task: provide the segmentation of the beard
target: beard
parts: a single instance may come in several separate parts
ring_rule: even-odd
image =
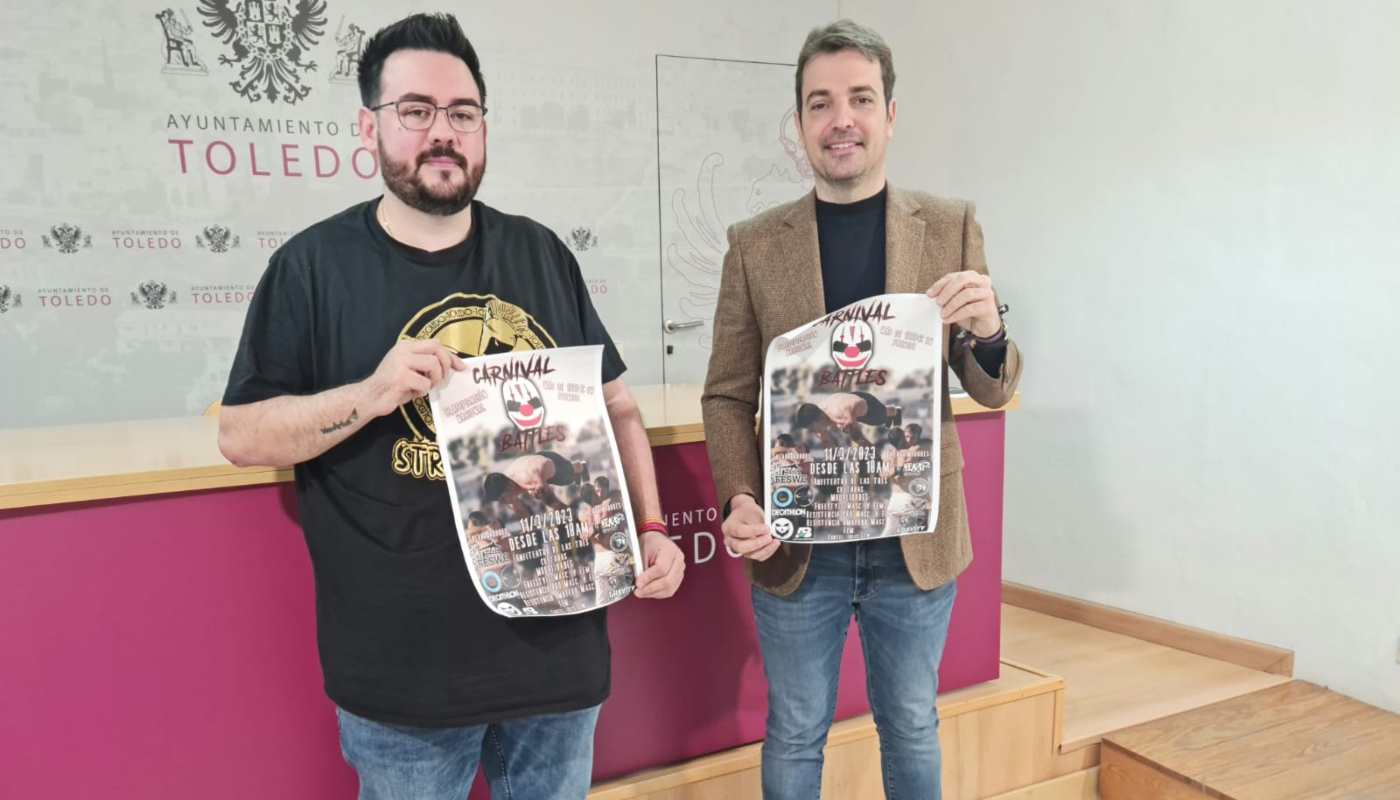
[[[422,212],[437,216],[447,216],[458,213],[470,205],[480,185],[485,169],[485,157],[479,165],[469,165],[465,158],[452,147],[435,147],[410,161],[397,161],[389,157],[381,140],[379,150],[382,174],[386,187],[406,205]],[[435,158],[448,158],[455,161],[463,174],[462,183],[455,185],[445,182],[432,186],[427,185],[418,174],[427,161]]]

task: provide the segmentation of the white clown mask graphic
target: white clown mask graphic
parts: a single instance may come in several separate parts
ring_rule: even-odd
[[[539,429],[545,421],[545,409],[542,395],[539,389],[527,378],[512,378],[502,385],[501,394],[508,417],[520,431],[529,431]]]
[[[874,332],[868,323],[861,319],[841,323],[834,328],[831,337],[831,355],[837,366],[844,370],[854,370],[866,368],[873,356],[874,350]]]

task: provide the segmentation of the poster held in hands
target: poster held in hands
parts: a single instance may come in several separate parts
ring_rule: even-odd
[[[501,354],[474,358],[429,395],[438,443],[462,549],[471,578],[484,603],[498,613],[509,617],[554,616],[582,613],[611,604],[631,594],[640,571],[641,558],[629,499],[601,385],[602,346],[586,346]]]
[[[765,359],[763,413],[766,518],[776,539],[813,544],[844,542],[926,532],[934,529],[938,512],[942,339],[943,327],[936,302],[921,294],[879,295],[845,307],[772,340]]]

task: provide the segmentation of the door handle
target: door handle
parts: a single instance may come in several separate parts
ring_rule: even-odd
[[[696,320],[681,322],[678,323],[668,319],[664,323],[663,328],[668,333],[675,333],[676,331],[700,327],[704,325],[704,320]]]

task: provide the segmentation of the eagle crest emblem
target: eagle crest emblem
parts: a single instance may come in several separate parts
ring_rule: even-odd
[[[49,233],[41,236],[44,246],[58,249],[60,253],[69,254],[77,253],[80,248],[92,248],[91,236],[86,234],[77,226],[65,222],[50,228]]]
[[[132,304],[137,304],[153,310],[164,308],[167,304],[174,303],[176,299],[176,294],[168,289],[165,283],[153,280],[149,280],[140,284],[135,291],[131,293]]]
[[[240,241],[238,236],[234,235],[230,229],[224,226],[215,224],[204,228],[201,234],[197,234],[195,238],[197,246],[207,249],[214,253],[224,253],[231,249],[239,246]]]
[[[232,55],[223,54],[218,57],[219,64],[239,67],[238,78],[229,84],[238,94],[251,102],[266,100],[270,103],[281,101],[293,105],[305,98],[312,89],[301,80],[301,70],[317,70],[316,62],[301,60],[323,36],[326,24],[326,0],[297,0],[293,10],[291,0],[240,0],[200,0],[199,13],[211,35],[230,48]]]
[[[574,250],[582,252],[590,249],[598,244],[598,238],[591,230],[585,227],[578,227],[571,230],[569,234],[569,244]]]

